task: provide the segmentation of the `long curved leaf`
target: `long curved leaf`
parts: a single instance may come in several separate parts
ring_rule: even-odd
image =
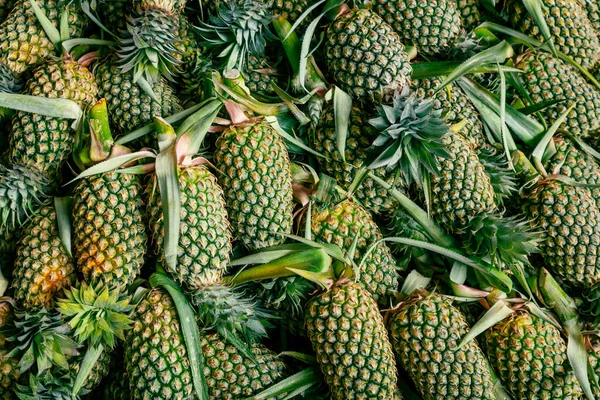
[[[51,117],[77,120],[84,114],[78,104],[73,101],[67,99],[49,98],[19,94],[5,93],[0,93],[0,107],[43,115]]]

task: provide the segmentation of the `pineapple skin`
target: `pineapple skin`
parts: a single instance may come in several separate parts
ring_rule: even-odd
[[[125,356],[125,366],[129,381],[131,399],[137,400],[146,399],[189,399],[193,397],[194,390],[190,368],[190,364],[176,309],[171,297],[162,289],[152,289],[145,298],[139,303],[131,317],[133,321],[132,328],[126,335]]]
[[[378,15],[370,10],[362,9],[353,9],[337,18],[327,30],[325,46],[325,58],[331,75],[340,88],[354,97],[360,100],[379,102],[399,91],[409,84],[412,70],[400,38],[386,22]]]
[[[490,179],[471,144],[460,134],[452,132],[445,136],[442,140],[451,156],[449,159],[440,159],[440,171],[439,176],[431,175],[431,200],[432,216],[439,224],[450,232],[458,232],[466,227],[474,217],[492,212],[497,208],[494,201],[495,194]]]
[[[144,205],[142,197],[142,189],[139,176],[131,174],[110,172],[81,179],[74,191],[74,201],[72,209],[74,255],[78,269],[88,283],[102,282],[110,286],[120,286],[125,287],[132,284],[142,268],[147,245],[147,240],[144,216]]]
[[[250,397],[272,385],[282,379],[287,366],[279,359],[277,354],[260,344],[251,345],[250,350],[259,364],[249,359],[234,346],[225,341],[216,334],[209,334],[201,336],[201,345],[205,362],[204,374],[207,378],[208,393],[210,399],[219,400],[235,400]]]
[[[573,286],[581,288],[591,288],[600,282],[600,259],[596,256],[600,242],[600,212],[588,189],[565,184],[557,180],[548,180],[538,184],[528,196],[524,205],[524,211],[541,234],[540,252],[549,268],[557,277]]]
[[[112,56],[95,66],[94,73],[99,89],[99,96],[106,99],[110,119],[117,132],[121,134],[126,134],[144,125],[151,123],[154,115],[166,117],[182,110],[179,100],[173,90],[164,78],[152,84],[152,90],[159,100],[155,101],[142,90],[133,80],[133,72],[123,73],[119,68],[116,61]],[[155,137],[151,135],[146,135],[139,139],[139,146],[157,148],[157,142]]]
[[[337,148],[334,110],[332,106],[327,106],[323,111],[318,125],[311,139],[311,147],[325,157],[318,157],[319,164],[323,171],[336,179],[338,183],[343,189],[347,190],[353,182],[356,172],[366,163],[368,154],[367,150],[377,135],[377,131],[369,125],[366,114],[357,106],[352,107],[349,119],[344,162]],[[372,212],[378,213],[395,207],[395,203],[387,191],[367,176],[354,194],[354,198]],[[379,177],[385,180],[390,184],[394,184],[393,176],[388,178],[384,168],[380,168],[372,172]]]
[[[517,312],[493,327],[486,332],[486,347],[489,360],[499,375],[504,387],[518,400],[525,399],[581,399],[582,392],[578,382],[569,364],[567,357],[566,344],[557,328],[545,321],[529,313]]]
[[[564,100],[557,104],[547,107],[540,111],[548,124],[552,124],[566,111],[574,100],[578,105],[569,113],[563,127],[569,130],[571,134],[585,137],[589,136],[600,127],[600,120],[597,116],[600,111],[600,92],[585,80],[576,68],[548,54],[540,52],[527,54],[515,66],[525,72],[520,75],[525,88],[528,92],[533,103],[540,103],[544,101],[559,100]]]
[[[397,386],[397,372],[393,353],[382,317],[377,308],[377,304],[361,286],[353,282],[337,283],[327,291],[317,295],[308,302],[305,313],[305,321],[306,329],[317,359],[334,400],[359,399],[402,399],[401,394]]]
[[[447,52],[453,45],[459,34],[462,27],[461,22],[461,16],[453,0],[419,0],[415,1],[399,0],[375,0],[373,6],[373,11],[379,15],[384,21],[390,25],[399,36],[403,44],[412,44],[416,46],[419,52],[425,55],[435,55]]]
[[[589,70],[594,70],[600,61],[600,42],[592,24],[579,0],[542,0],[542,9],[553,41],[557,49],[569,56],[580,65]],[[508,15],[508,19],[514,28],[541,41],[545,41],[533,18],[528,13],[521,1],[507,0],[505,8]]]
[[[53,307],[55,298],[62,290],[70,287],[76,279],[73,261],[66,251],[59,236],[54,204],[50,204],[41,208],[31,220],[25,229],[24,234],[18,245],[12,284],[11,286],[15,289],[14,298],[19,305],[26,308],[43,307]]]
[[[371,246],[383,238],[381,231],[368,212],[360,205],[350,200],[345,200],[335,205],[314,203],[312,210],[311,223],[312,232],[315,242],[332,243],[343,249],[350,249],[357,235],[358,237],[355,254],[350,256],[358,264]],[[384,307],[388,306],[387,299],[390,291],[398,290],[399,277],[396,268],[396,263],[389,248],[385,243],[381,242],[376,245],[362,265],[358,281],[367,291],[374,300]]]
[[[250,250],[258,250],[266,247],[283,243],[284,237],[274,232],[290,233],[293,221],[293,207],[292,184],[289,158],[285,143],[278,133],[269,124],[258,122],[229,128],[217,139],[214,157],[217,169],[221,172],[219,180],[224,192],[230,222],[232,226],[234,237]]]
[[[479,8],[479,0],[456,0],[456,7],[461,16],[462,23],[463,27],[469,31],[476,27],[480,23],[481,19],[481,14]]]
[[[5,64],[15,75],[21,75],[32,67],[42,63],[50,56],[59,55],[38,21],[32,8],[29,0],[20,0],[15,3],[10,12],[0,25],[0,63]],[[80,37],[87,24],[87,18],[80,7],[70,7],[68,16],[70,37]],[[65,9],[58,0],[38,0],[37,3],[54,27],[58,28],[61,16]]]
[[[227,269],[230,257],[232,236],[227,214],[223,192],[214,175],[204,166],[195,166],[191,167],[180,167],[178,173],[180,189],[181,212],[179,246],[177,261],[177,270],[173,271],[170,266],[165,263],[164,251],[164,222],[161,198],[156,181],[147,188],[152,195],[148,202],[149,224],[154,251],[158,256],[158,260],[176,281],[189,290],[198,290],[205,286],[212,285],[220,282]]]
[[[459,343],[469,329],[465,316],[442,295],[417,292],[412,295],[393,311],[387,322],[391,342],[398,361],[398,365],[407,371],[424,400],[442,399],[495,399],[493,391],[494,385],[491,368],[485,356],[475,340],[460,348]]]

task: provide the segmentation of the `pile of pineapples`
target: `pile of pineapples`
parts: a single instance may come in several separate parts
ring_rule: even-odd
[[[600,4],[593,0],[290,0],[0,0],[0,399],[600,399]]]

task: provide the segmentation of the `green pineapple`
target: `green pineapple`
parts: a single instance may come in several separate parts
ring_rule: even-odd
[[[468,30],[471,30],[477,26],[481,21],[481,14],[479,8],[479,0],[456,0],[456,7],[461,16],[462,22],[463,27]]]
[[[557,49],[569,56],[579,64],[589,70],[594,70],[600,61],[600,43],[593,26],[579,0],[541,0],[542,10],[552,39]],[[506,0],[505,9],[509,22],[518,30],[541,41],[545,40],[533,18],[528,13],[521,1]]]
[[[98,15],[100,20],[105,27],[118,36],[128,27],[126,25],[127,21],[127,15],[130,3],[128,1],[120,0],[104,0],[98,2],[97,7]]]
[[[19,242],[13,275],[12,287],[15,289],[14,298],[20,306],[27,308],[42,307],[52,307],[57,296],[65,289],[70,287],[75,282],[75,270],[72,259],[67,252],[59,236],[56,211],[53,204],[42,206],[26,227],[22,238]]]
[[[331,76],[341,89],[360,100],[380,102],[409,85],[412,70],[400,38],[390,25],[372,11],[364,9],[353,9],[337,17],[327,30],[325,46],[325,54],[327,66]]]
[[[375,301],[384,307],[388,306],[388,300],[390,292],[398,289],[398,273],[396,269],[396,263],[387,244],[380,242],[383,238],[380,230],[368,212],[360,205],[350,200],[346,199],[337,204],[329,202],[321,202],[317,200],[313,205],[311,219],[311,230],[315,241],[335,244],[343,250],[348,250],[358,236],[355,254],[347,255],[358,265],[371,246],[375,246],[360,267],[357,282],[361,284]]]
[[[250,349],[256,361],[251,360],[234,346],[224,340],[216,334],[206,334],[201,336],[201,345],[204,358],[204,374],[207,378],[207,384],[210,399],[219,400],[219,399],[232,400],[250,397],[272,385],[282,378],[287,367],[279,358],[277,354],[260,344],[254,344]]]
[[[459,309],[455,307],[449,299],[439,294],[431,294],[422,290],[414,292],[394,309],[389,316],[387,323],[391,341],[399,364],[408,373],[424,400],[433,399],[495,399],[493,373],[488,362],[475,340],[459,348],[462,337],[470,330],[465,317]]]
[[[418,52],[428,56],[436,55],[448,52],[459,35],[461,30],[461,15],[452,0],[437,0],[433,1],[421,0],[414,1],[398,0],[376,0],[373,4],[373,11],[392,27],[404,44],[411,44],[417,47]]]
[[[349,281],[336,283],[326,291],[315,296],[306,306],[305,319],[306,329],[325,379],[330,389],[332,398],[336,400],[355,399],[402,399],[401,394],[397,386],[397,372],[391,345],[388,338],[383,319],[377,308],[377,304],[361,286]]]
[[[20,75],[34,67],[41,64],[52,56],[58,56],[60,53],[45,32],[35,14],[29,0],[18,0],[0,26],[0,62],[8,67],[13,74]],[[79,7],[68,7],[56,0],[39,0],[37,4],[55,28],[58,28],[62,14],[67,11],[68,30],[71,38],[81,36],[87,23],[87,18]]]
[[[576,182],[589,185],[588,189],[597,206],[600,210],[600,187],[592,186],[600,184],[600,167],[593,156],[578,148],[571,140],[561,137],[553,137],[554,145],[556,148],[556,153],[546,162],[545,167],[548,172],[552,174],[559,174],[573,178]]]
[[[504,385],[515,399],[579,399],[582,395],[581,389],[567,359],[567,346],[559,330],[552,324],[526,311],[517,311],[501,322],[495,325],[486,332],[485,345],[489,361],[498,373]]]
[[[271,81],[281,87],[281,80],[279,74],[280,73],[268,57],[258,57],[251,55],[248,58],[247,68],[245,74],[245,83],[249,90],[254,94],[258,94],[264,96],[275,96],[276,94],[271,85]]]
[[[9,356],[7,350],[0,348],[0,399],[5,400],[11,400],[15,399],[13,392],[19,379],[20,375],[17,358]]]
[[[148,203],[149,224],[152,237],[153,246],[158,256],[158,260],[177,281],[188,290],[198,290],[204,287],[220,283],[222,277],[227,270],[230,256],[232,238],[226,210],[223,190],[218,186],[216,177],[204,166],[179,166],[178,175],[180,188],[181,212],[180,232],[177,262],[177,270],[172,270],[170,266],[165,263],[164,252],[164,230],[163,205],[156,181],[148,187],[148,192],[152,195]]]
[[[132,316],[134,322],[131,330],[127,332],[124,359],[130,387],[131,399],[161,398],[166,399],[185,399],[192,398],[194,389],[190,369],[190,364],[177,313],[172,299],[163,289],[153,289],[148,294],[137,306]]]
[[[0,226],[4,236],[4,231],[11,230],[22,224],[30,210],[37,208],[42,199],[50,194],[63,164],[71,151],[74,138],[74,133],[69,120],[18,111],[14,117],[10,140],[9,159],[12,165],[10,169],[0,165],[0,184],[2,219]],[[26,85],[25,94],[41,97],[70,99],[84,108],[92,103],[97,93],[97,87],[90,72],[83,66],[69,59],[51,60],[35,70]]]
[[[220,172],[219,181],[224,191],[229,218],[235,238],[249,250],[255,250],[281,243],[286,239],[277,232],[291,233],[293,214],[292,186],[289,156],[283,139],[269,123],[257,121],[230,126],[217,139],[214,157],[215,165]]]
[[[515,66],[525,72],[519,75],[534,104],[546,101],[559,101],[558,103],[544,108],[540,111],[548,124],[554,123],[568,108],[574,101],[577,105],[567,116],[565,124],[567,129],[574,135],[589,136],[595,132],[600,126],[600,120],[597,116],[600,105],[600,92],[593,86],[586,82],[583,77],[575,67],[569,65],[547,53],[540,52],[536,53],[527,53]]]
[[[165,79],[159,79],[152,85],[152,89],[159,101],[155,101],[140,88],[135,82],[134,75],[130,72],[122,72],[118,67],[114,57],[110,56],[95,67],[94,73],[99,90],[99,97],[106,99],[108,107],[110,119],[117,133],[125,134],[152,122],[153,116],[169,116],[182,110],[179,100]],[[156,148],[156,138],[147,135],[140,140],[142,146]]]
[[[432,196],[431,200],[432,216],[441,226],[452,232],[458,232],[462,229],[466,228],[475,217],[482,215],[490,214],[496,210],[495,193],[489,176],[471,144],[459,133],[452,132],[442,139],[451,157],[440,161],[440,172],[438,176],[431,176],[431,188]]]
[[[587,188],[569,185],[556,179],[548,178],[540,181],[526,197],[523,208],[526,214],[541,232],[541,241],[540,249],[545,262],[549,268],[556,276],[574,286],[584,288],[591,288],[600,282],[600,262],[595,255],[600,244],[600,211],[594,199]]]
[[[587,15],[595,30],[597,34],[600,32],[600,8],[596,1],[592,0],[582,0],[583,5],[584,4]]]
[[[311,147],[326,157],[317,159],[323,172],[335,178],[343,189],[347,190],[354,180],[356,172],[366,163],[368,154],[367,150],[377,133],[375,129],[368,124],[366,113],[356,106],[352,107],[350,114],[346,141],[345,156],[345,163],[342,159],[337,146],[334,108],[328,105],[321,114],[319,122],[311,139]],[[379,186],[371,178],[366,177],[354,194],[354,198],[360,202],[371,211],[376,213],[393,208],[394,203],[387,191]],[[379,177],[386,180],[389,184],[393,184],[395,180],[392,174],[386,174],[385,169],[381,168],[373,172]]]
[[[200,47],[198,41],[199,39],[195,33],[192,25],[188,18],[182,13],[179,17],[179,28],[176,36],[181,39],[177,43],[182,63],[181,68],[181,73],[178,79],[179,88],[178,95],[188,96],[193,100],[202,93],[203,78],[207,77],[210,67],[211,59],[204,54],[204,49]],[[167,112],[164,116],[168,115]]]

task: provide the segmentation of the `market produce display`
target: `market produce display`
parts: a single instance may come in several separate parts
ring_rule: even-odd
[[[600,5],[594,0],[290,0],[76,0],[0,0],[0,400],[293,399],[327,400],[600,399]]]

